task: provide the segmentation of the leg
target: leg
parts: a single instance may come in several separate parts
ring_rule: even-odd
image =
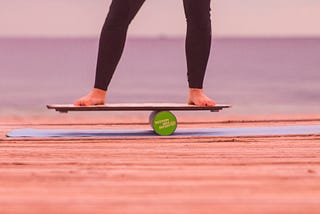
[[[128,27],[132,20],[143,4],[145,0],[113,0],[110,7],[109,13],[107,17],[101,33],[100,40],[98,58],[96,74],[95,84],[95,88],[107,90],[109,84],[120,59],[123,51],[126,39]]]
[[[210,6],[211,0],[184,0],[184,6],[187,24],[186,43],[186,51],[187,65],[188,71],[187,73],[190,92],[188,103],[198,105],[211,105],[209,106],[215,105],[214,101],[205,96],[202,89],[209,56],[210,55],[211,41],[211,29]]]
[[[75,105],[91,105],[104,104],[106,91],[108,87],[122,54],[125,44],[128,29],[129,25],[143,4],[145,0],[112,0],[108,15],[103,26],[100,38],[95,81],[94,88],[91,93],[86,96],[75,102]]]

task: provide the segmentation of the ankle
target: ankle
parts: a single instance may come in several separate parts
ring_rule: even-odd
[[[189,93],[192,94],[200,94],[204,93],[202,88],[189,88]]]
[[[105,96],[106,95],[106,91],[101,89],[95,88],[93,88],[91,92],[91,94],[97,95],[100,96]]]

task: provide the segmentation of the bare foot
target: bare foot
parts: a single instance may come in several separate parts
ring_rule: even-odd
[[[100,89],[94,88],[89,94],[75,101],[74,104],[76,106],[84,106],[97,105],[101,105],[105,104],[105,101],[106,91]]]
[[[192,105],[201,106],[215,106],[215,102],[204,94],[203,89],[190,88],[189,93],[189,95],[188,104]]]

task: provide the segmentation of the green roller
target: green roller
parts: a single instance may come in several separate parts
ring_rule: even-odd
[[[175,131],[177,127],[177,120],[174,114],[169,111],[156,111],[152,112],[149,119],[150,123],[150,124],[155,132],[156,133],[159,135],[163,136],[167,136],[172,135]]]

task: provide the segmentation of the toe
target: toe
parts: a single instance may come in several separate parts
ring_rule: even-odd
[[[207,103],[208,105],[209,106],[215,106],[215,102],[211,100]]]
[[[80,105],[81,106],[86,106],[87,105],[85,100],[81,100]]]
[[[204,101],[200,101],[198,105],[202,107],[207,105],[206,104]]]
[[[89,105],[88,101],[83,101],[81,104],[81,106],[88,106]]]
[[[75,107],[76,106],[80,106],[80,101],[78,100],[74,102]]]

